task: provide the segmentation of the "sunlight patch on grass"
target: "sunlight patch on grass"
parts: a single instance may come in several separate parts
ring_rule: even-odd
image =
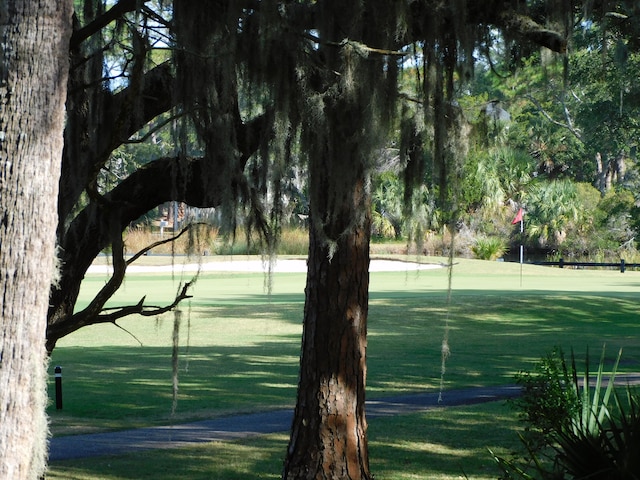
[[[262,382],[258,385],[268,388],[283,389],[294,389],[298,386],[296,384],[280,383],[270,383]]]
[[[471,457],[477,455],[477,451],[470,449],[462,449],[438,443],[428,442],[430,441],[420,442],[416,442],[401,441],[394,443],[381,443],[380,446],[384,448],[395,448],[410,452],[425,453],[430,453],[436,455],[445,455],[454,456],[457,458]]]
[[[403,381],[402,382],[396,381],[379,382],[374,386],[368,385],[367,392],[371,394],[375,394],[381,396],[388,396],[391,394],[396,394],[399,392],[412,392],[427,391],[437,389],[438,385],[438,381],[434,380],[433,382]]]
[[[413,273],[400,272],[372,273],[368,331],[368,398],[428,390],[439,390],[441,345],[445,323],[448,317],[451,354],[445,376],[446,389],[512,383],[514,374],[529,367],[556,344],[579,352],[600,350],[605,342],[613,348],[624,347],[623,368],[629,371],[640,369],[640,325],[637,321],[636,295],[631,293],[640,290],[640,272],[580,273],[525,265],[523,287],[519,287],[519,267],[490,262],[461,260],[454,268],[455,282],[451,306],[446,309],[446,269]],[[180,336],[180,383],[178,412],[183,418],[234,411],[246,411],[290,405],[295,399],[302,329],[304,274],[278,274],[273,278],[277,287],[271,298],[263,292],[263,274],[203,275],[198,281],[194,299],[183,305],[184,316]],[[151,425],[163,421],[170,408],[172,314],[157,319],[133,317],[121,321],[145,346],[112,325],[87,327],[61,340],[52,357],[51,365],[62,365],[65,402],[65,420],[50,407],[54,431],[69,429],[97,418],[104,428],[113,428],[115,419],[124,427],[132,416]],[[131,275],[119,299],[136,301],[149,292],[149,301],[155,303],[176,289],[161,286],[172,281],[170,276]],[[104,285],[104,275],[93,283]],[[220,302],[233,296],[228,305]]]

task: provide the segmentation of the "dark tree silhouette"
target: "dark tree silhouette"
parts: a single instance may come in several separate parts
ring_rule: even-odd
[[[553,29],[555,18],[564,23],[570,10],[540,5],[531,13],[525,2],[458,0],[453,2],[368,0],[357,2],[327,1],[217,0],[160,2],[121,0],[106,11],[101,1],[85,0],[82,12],[77,12],[70,44],[71,63],[57,233],[61,254],[61,280],[52,287],[46,342],[51,351],[59,338],[89,324],[115,321],[128,313],[154,313],[141,303],[105,315],[101,310],[125,277],[122,234],[127,225],[152,208],[171,199],[202,207],[248,205],[255,223],[270,242],[279,225],[282,172],[296,159],[292,146],[297,141],[309,174],[311,226],[299,392],[284,472],[285,479],[370,479],[365,411],[369,244],[371,218],[369,180],[377,149],[383,145],[394,125],[415,129],[406,137],[430,155],[405,155],[408,185],[417,185],[423,180],[409,173],[425,171],[414,164],[431,159],[441,203],[455,215],[455,176],[465,152],[465,125],[455,101],[456,90],[473,69],[474,46],[493,28],[501,29],[511,38],[564,52],[566,37]],[[161,115],[170,115],[184,128],[189,125],[197,134],[201,156],[191,156],[183,136],[177,136],[178,154],[151,160],[107,192],[98,187],[98,178],[114,151]],[[115,275],[85,310],[73,313],[82,281],[92,260],[107,246],[111,246]],[[411,55],[420,79],[417,102],[425,129],[415,131],[416,123],[398,121],[398,73]],[[171,47],[173,55],[162,57],[156,46]],[[123,73],[116,81],[104,78],[120,69]],[[183,289],[175,302],[189,295]]]

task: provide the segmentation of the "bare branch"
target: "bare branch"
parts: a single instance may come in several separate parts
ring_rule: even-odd
[[[486,43],[483,48],[484,52],[484,55],[488,62],[491,70],[493,74],[502,79],[508,78],[513,75],[509,73],[505,74],[499,73],[493,61],[491,54],[490,47],[488,43]]]
[[[345,39],[340,42],[332,42],[334,41],[323,42],[316,36],[308,33],[304,36],[315,43],[336,47],[341,47],[352,46],[356,51],[360,51],[366,53],[373,53],[382,55],[401,56],[406,56],[411,53],[395,50],[384,49],[372,47],[365,44],[351,40]]]
[[[172,237],[162,240],[153,243],[145,247],[138,252],[134,255],[130,259],[126,261],[126,266],[128,266],[134,262],[139,258],[154,248],[164,244],[176,241],[180,237],[186,232],[196,226],[201,225],[207,225],[203,222],[199,222],[190,224],[185,227],[176,235]]]
[[[185,114],[179,113],[169,117],[156,125],[151,129],[147,133],[141,137],[136,137],[138,138],[128,140],[123,142],[125,144],[140,144],[146,142],[150,137],[175,120],[182,117]]]
[[[541,114],[550,122],[555,125],[568,130],[571,133],[581,142],[584,142],[580,131],[573,126],[568,108],[564,102],[560,102],[562,103],[566,123],[564,123],[554,119],[532,95],[526,94],[524,97],[533,103]]]
[[[159,24],[170,30],[172,27],[171,22],[167,20],[156,12],[146,5],[142,5],[142,9],[148,17],[152,19]]]
[[[561,103],[563,110],[568,129],[575,135],[578,140],[582,141],[582,138],[578,129],[575,128],[568,108],[565,102],[562,99]]]
[[[122,330],[130,336],[137,342],[138,342],[140,346],[143,346],[143,344],[141,340],[134,334],[130,331],[118,324],[114,322],[113,324],[118,328]]]
[[[155,247],[176,240],[195,225],[201,225],[197,223],[186,227],[178,234],[170,238],[156,242],[144,248],[126,262],[124,256],[124,244],[121,234],[115,234],[112,243],[113,275],[85,309],[74,314],[63,322],[48,325],[47,334],[48,347],[50,350],[59,338],[85,326],[103,323],[114,323],[118,320],[128,315],[137,314],[144,316],[155,316],[174,309],[182,300],[193,297],[188,294],[188,290],[197,280],[199,272],[190,281],[179,287],[179,291],[171,304],[164,306],[155,306],[144,305],[145,296],[136,305],[119,307],[105,307],[106,302],[112,297],[122,284],[127,267],[145,253]]]
[[[96,295],[86,308],[74,315],[80,318],[90,318],[96,316],[103,308],[106,303],[115,293],[121,285],[125,275],[127,265],[124,259],[124,245],[121,235],[116,235],[112,242],[113,273],[110,279]]]
[[[398,98],[399,98],[421,105],[424,103],[422,99],[411,96],[405,93],[402,92],[398,94]]]
[[[174,309],[183,299],[193,298],[188,293],[188,289],[196,282],[197,274],[191,281],[179,286],[177,295],[171,304],[162,307],[158,306],[144,306],[145,296],[135,305],[120,307],[115,307],[104,309],[104,311],[109,311],[113,310],[113,313],[104,314],[89,316],[84,312],[81,317],[80,313],[76,314],[68,321],[64,323],[49,325],[47,332],[47,347],[50,352],[58,339],[82,327],[92,325],[107,323],[111,323],[124,330],[121,326],[115,323],[120,319],[133,314],[138,314],[142,316],[156,316]]]
[[[576,93],[572,90],[570,90],[570,92],[572,96],[578,103],[582,103],[582,101]]]
[[[172,303],[166,306],[144,306],[145,296],[137,303],[139,304],[120,307],[113,307],[104,311],[116,310],[112,313],[98,315],[92,324],[103,323],[113,323],[122,318],[133,314],[137,314],[143,316],[156,316],[172,310],[182,301],[194,297],[188,294],[188,289],[194,284],[197,279],[197,274],[191,281],[179,286],[177,294]]]
[[[141,250],[129,260],[124,261],[124,243],[121,235],[117,234],[112,244],[113,272],[112,277],[98,293],[91,302],[88,307],[78,313],[79,316],[104,318],[103,322],[109,322],[116,321],[110,319],[113,314],[103,315],[99,315],[100,312],[105,311],[104,306],[108,300],[112,297],[122,284],[128,266],[151,249],[163,244],[175,241],[186,232],[190,230],[195,224],[191,224],[186,227],[178,234],[170,238],[156,242],[148,246]],[[122,314],[115,319],[135,313],[145,315],[144,296],[139,303],[132,307],[127,307],[117,308]],[[168,311],[176,305],[180,301],[186,297],[186,288],[196,281],[197,275],[192,281],[185,285],[182,294],[177,297],[173,304],[167,307],[152,307],[156,313],[152,313],[149,315],[156,315]]]
[[[121,0],[110,9],[100,16],[85,26],[75,31],[72,35],[70,42],[70,46],[72,49],[76,47],[81,43],[99,31],[104,27],[119,18],[126,13],[133,11],[137,8],[139,4],[138,0]]]

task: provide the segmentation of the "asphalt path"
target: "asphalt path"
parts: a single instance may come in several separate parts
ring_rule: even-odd
[[[54,437],[50,441],[50,461],[118,455],[154,449],[170,449],[217,441],[228,441],[252,437],[263,434],[285,432],[289,431],[293,416],[292,409],[281,409],[241,415],[226,416],[202,421],[110,432]],[[436,408],[449,407],[509,399],[518,396],[521,391],[520,387],[513,385],[503,385],[452,390],[441,392],[422,392],[366,401],[366,414],[369,419],[381,417],[421,412]],[[616,375],[616,385],[640,385],[640,372]]]
[[[164,449],[177,448],[202,443],[233,440],[271,433],[285,432],[290,429],[293,413],[289,408],[270,411],[223,417],[188,423],[100,433],[55,437],[50,440],[50,461],[117,455],[132,453],[153,449]],[[367,401],[366,405],[367,419],[425,411],[435,408],[487,402],[510,398],[519,395],[520,389],[513,385],[474,388],[446,391],[441,395],[437,392],[418,393]]]

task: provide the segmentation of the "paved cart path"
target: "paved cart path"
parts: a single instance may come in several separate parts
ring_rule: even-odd
[[[123,454],[153,449],[168,449],[215,441],[227,441],[250,437],[262,434],[284,432],[289,431],[293,413],[291,408],[240,415],[228,416],[188,423],[111,432],[55,437],[50,440],[50,461]],[[441,395],[437,392],[416,393],[367,401],[367,418],[373,418],[425,411],[433,408],[474,404],[516,397],[520,394],[520,388],[514,385],[482,387],[445,391]],[[616,375],[616,385],[640,385],[640,373]]]
[[[234,440],[269,433],[286,432],[290,429],[293,413],[291,408],[271,411],[223,417],[188,423],[111,432],[55,437],[50,440],[50,461],[123,454],[152,449],[164,449],[182,447],[199,443]],[[519,388],[512,385],[505,386],[474,388],[448,391],[443,393],[441,403],[437,392],[412,394],[367,401],[367,418],[371,418],[417,412],[439,407],[479,403],[514,397],[519,394]]]

